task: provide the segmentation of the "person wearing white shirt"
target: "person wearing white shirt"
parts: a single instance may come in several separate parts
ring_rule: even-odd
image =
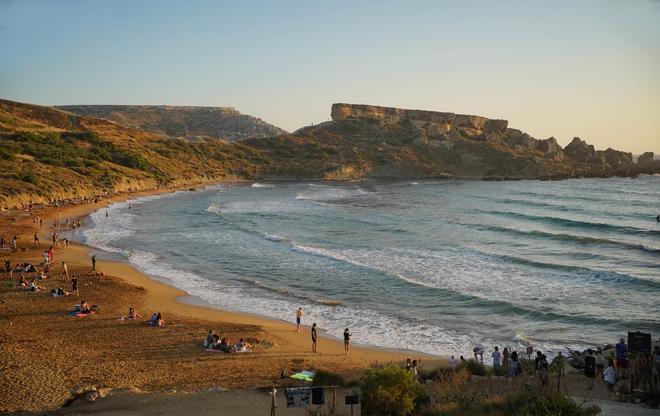
[[[456,370],[457,366],[457,360],[454,355],[452,355],[449,360],[450,368],[451,366],[452,370]]]
[[[610,358],[608,365],[608,367],[604,370],[603,375],[604,382],[606,383],[608,390],[611,394],[614,390],[614,386],[616,382],[616,371],[614,368],[614,361]]]
[[[493,360],[493,366],[495,369],[499,369],[501,365],[501,354],[498,346],[495,346],[494,350],[491,355]]]

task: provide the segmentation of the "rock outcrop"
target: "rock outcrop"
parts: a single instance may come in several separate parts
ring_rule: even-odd
[[[639,169],[642,173],[647,173],[651,174],[660,172],[660,160],[656,160],[654,152],[646,152],[638,157],[637,161],[637,165]]]

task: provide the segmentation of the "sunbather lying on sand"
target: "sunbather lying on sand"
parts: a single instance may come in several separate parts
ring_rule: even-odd
[[[28,290],[35,292],[38,291],[42,291],[44,288],[40,286],[36,283],[36,279],[33,279],[30,283],[28,287]]]
[[[56,289],[51,290],[51,293],[53,297],[57,297],[69,295],[69,292],[68,292],[64,290],[60,287],[59,287]]]

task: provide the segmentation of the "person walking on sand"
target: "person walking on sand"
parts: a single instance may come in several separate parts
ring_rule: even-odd
[[[93,254],[91,259],[92,265],[92,271],[96,271],[96,256],[97,255]]]
[[[15,234],[12,239],[12,246],[15,251],[17,248],[17,237]]]
[[[63,268],[62,275],[60,276],[64,277],[67,282],[70,280],[69,271],[68,273],[68,268],[65,262],[61,262],[61,264]]]
[[[311,330],[312,348],[312,352],[316,353],[317,351],[317,327],[316,323],[313,323]]]
[[[38,246],[39,244],[39,240],[37,232],[35,230],[34,237],[34,244]]]
[[[345,354],[349,356],[350,339],[352,335],[349,331],[349,328],[345,328],[344,333],[343,331],[344,342]]]
[[[296,329],[298,333],[300,331],[301,319],[304,314],[302,307],[299,307],[297,311],[296,312]]]

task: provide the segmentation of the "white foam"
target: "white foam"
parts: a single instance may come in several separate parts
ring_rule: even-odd
[[[253,183],[251,186],[251,188],[274,188],[275,186],[271,184]]]
[[[264,238],[268,240],[275,241],[279,241],[277,242],[283,241],[287,241],[288,239],[287,237],[281,236],[280,235],[264,233]]]

